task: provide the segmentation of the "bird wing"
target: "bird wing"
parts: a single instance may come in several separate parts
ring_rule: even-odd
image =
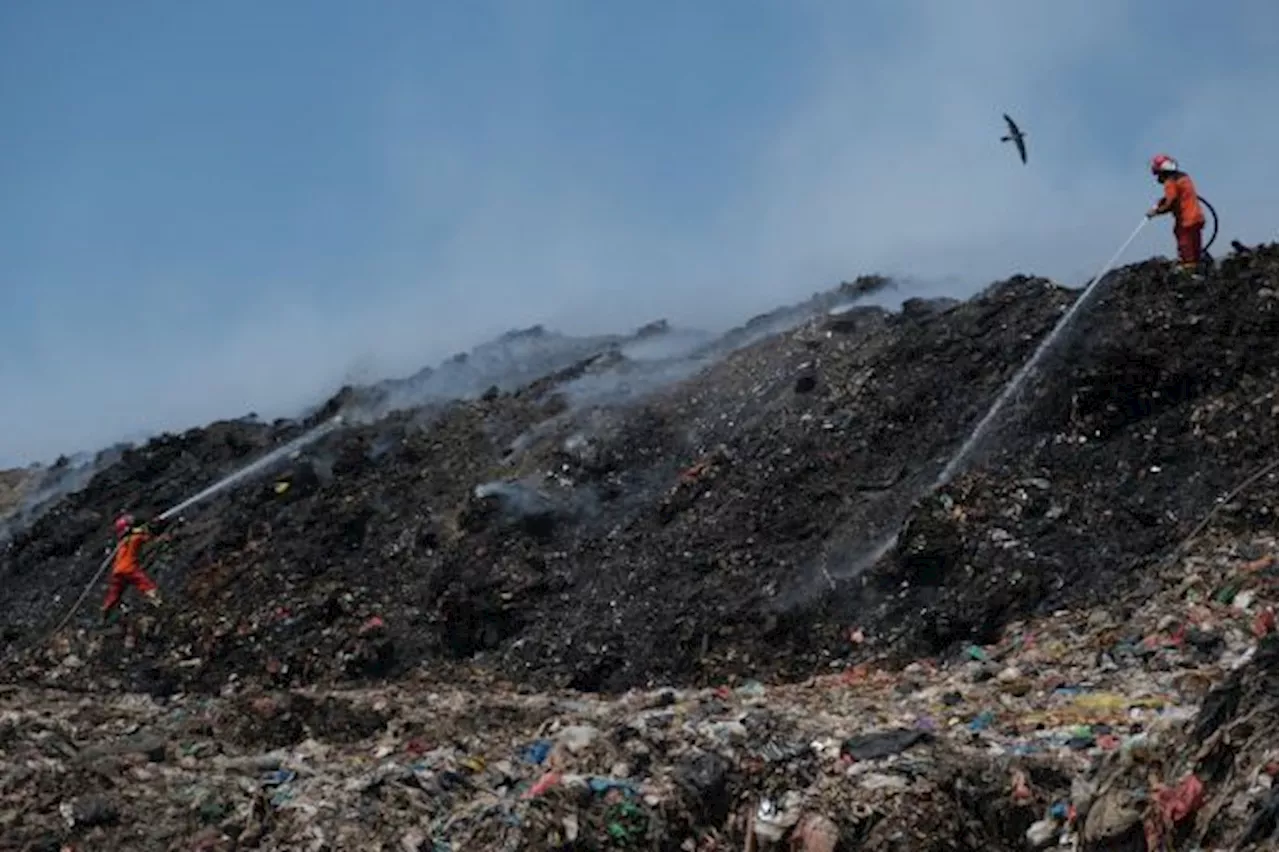
[[[1002,114],[1009,128],[1011,140],[1014,142],[1018,150],[1021,161],[1025,164],[1027,160],[1026,149],[1023,134],[1018,126],[1008,114]]]

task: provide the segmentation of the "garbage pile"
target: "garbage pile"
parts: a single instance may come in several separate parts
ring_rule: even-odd
[[[201,666],[160,672],[158,680],[216,692],[230,675],[251,676],[279,667],[288,686],[405,674],[420,660],[483,662],[512,679],[548,688],[615,690],[661,682],[709,684],[726,675],[804,677],[888,643],[910,656],[984,639],[982,632],[1037,609],[1085,603],[1139,580],[1143,563],[1173,546],[1218,498],[1276,455],[1276,252],[1270,248],[1229,258],[1204,282],[1177,281],[1156,261],[1121,270],[981,447],[968,473],[930,494],[935,477],[1073,296],[1043,279],[1015,277],[962,304],[909,315],[856,307],[759,340],[688,379],[632,402],[570,406],[564,396],[576,373],[426,411],[407,412],[329,435],[271,478],[216,498],[194,513],[157,567],[166,596],[185,604],[162,618],[163,643],[191,647]],[[236,422],[151,441],[65,499],[4,550],[2,572],[17,579],[0,609],[9,651],[37,644],[77,593],[107,541],[112,514],[143,499],[165,508],[309,425]],[[366,669],[352,647],[358,627],[374,615],[384,619],[390,646]],[[868,571],[858,561],[895,533],[900,547]],[[843,641],[851,619],[869,634],[866,648]],[[150,689],[136,668],[116,668],[137,689]],[[1273,524],[1271,503],[1246,503]],[[113,656],[96,655],[88,663],[116,665]]]
[[[326,435],[265,478],[222,493],[188,516],[150,565],[168,604],[155,613],[129,604],[119,624],[98,625],[94,596],[65,629],[55,630],[103,557],[115,513],[163,510],[332,415],[387,396],[343,392],[302,422],[227,421],[132,448],[24,527],[0,549],[1,602],[0,833],[32,848],[339,848],[984,849],[1077,844],[1084,849],[1225,848],[1274,831],[1275,717],[1274,663],[1277,416],[1277,247],[1235,253],[1200,282],[1175,277],[1158,261],[1122,268],[952,481],[934,489],[938,474],[1075,295],[1043,279],[1016,276],[963,303],[916,304],[900,313],[845,304],[884,282],[865,282],[813,301],[804,323],[780,332],[769,316],[721,339],[716,360],[676,363],[661,389],[627,390],[640,369],[618,342],[539,378],[393,413]],[[652,346],[672,330],[658,323],[635,337]],[[394,388],[402,401],[435,371]]]
[[[66,689],[5,687],[0,697],[0,831],[11,848],[447,850],[479,849],[846,850],[1010,850],[1033,848],[1250,850],[1275,846],[1277,778],[1276,538],[1245,539],[1215,529],[1152,577],[1160,591],[1094,610],[1062,611],[1010,625],[991,645],[971,645],[952,658],[922,658],[900,669],[870,661],[788,685],[736,679],[714,688],[634,690],[613,698],[568,692],[536,693],[459,669],[444,683],[425,675],[388,686],[345,691],[275,690],[229,683],[221,696],[177,694],[164,699],[101,690],[83,679],[84,662],[68,655],[56,667]]]

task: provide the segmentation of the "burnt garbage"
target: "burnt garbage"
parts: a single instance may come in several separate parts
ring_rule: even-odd
[[[90,611],[51,639],[47,633],[100,557],[104,531],[120,505],[171,505],[306,431],[306,424],[230,421],[149,442],[59,500],[0,552],[2,668],[0,761],[30,769],[0,793],[42,803],[26,810],[0,804],[5,836],[146,849],[153,825],[192,843],[197,819],[212,849],[240,837],[269,849],[348,844],[540,848],[560,842],[679,845],[696,836],[737,851],[757,824],[798,845],[826,837],[885,851],[907,836],[924,848],[1014,849],[1160,834],[1225,845],[1274,837],[1274,692],[1259,667],[1274,666],[1274,562],[1277,332],[1275,247],[1227,258],[1200,284],[1177,280],[1155,261],[1114,272],[1096,303],[1001,416],[968,470],[932,491],[929,485],[1074,297],[1043,279],[1017,278],[939,312],[856,310],[848,325],[818,309],[763,317],[719,343],[728,354],[640,394],[566,402],[568,386],[636,362],[584,346],[567,365],[553,357],[507,385],[474,377],[473,395],[350,425],[253,486],[216,495],[181,531],[160,581],[169,607],[113,634],[94,627]],[[102,770],[131,777],[115,822],[68,825],[58,806],[95,793],[100,772],[68,773],[69,752],[134,726],[164,732],[166,760],[96,755]],[[858,541],[899,536],[861,571],[820,573],[869,551]],[[506,352],[561,344],[546,330],[505,339]],[[558,748],[561,729],[599,730],[585,749]],[[554,744],[538,763],[520,757],[539,741]],[[479,355],[435,372],[479,369]]]
[[[429,648],[442,612],[442,576],[470,578],[454,595],[484,594],[484,600],[447,599],[452,612],[488,614],[499,600],[504,628],[488,659],[507,673],[542,684],[566,683],[628,649],[602,682],[610,690],[669,676],[711,678],[731,673],[806,675],[823,667],[854,617],[896,653],[934,652],[985,637],[1022,613],[1104,597],[1138,577],[1131,567],[1173,545],[1218,498],[1270,457],[1274,441],[1276,313],[1256,296],[1258,277],[1274,276],[1275,252],[1227,257],[1204,286],[1169,280],[1158,262],[1115,272],[1095,304],[993,429],[973,469],[921,503],[919,493],[1070,303],[1071,292],[1037,278],[1017,277],[927,320],[857,307],[858,327],[832,335],[824,310],[844,297],[833,294],[790,331],[768,334],[676,382],[612,404],[566,408],[555,398],[584,373],[548,374],[529,386],[435,406],[426,420],[411,411],[330,434],[261,485],[217,497],[174,544],[168,600],[210,587],[226,619],[261,623],[268,599],[294,609],[333,588],[346,589],[386,617],[398,646]],[[50,601],[73,593],[113,511],[142,497],[169,506],[254,457],[305,432],[300,424],[229,421],[150,442],[104,470],[5,548],[0,573],[24,579],[0,605],[0,621],[36,636]],[[863,575],[847,570],[860,536],[908,533]],[[170,610],[172,642],[208,642],[213,621]],[[517,357],[512,347],[561,345],[546,329],[511,335],[493,350],[498,361]],[[1249,527],[1275,515],[1248,499],[1221,508],[1218,520]],[[743,326],[753,332],[797,314],[784,312]],[[771,630],[786,599],[801,610]],[[320,663],[307,677],[327,678],[341,667]],[[272,530],[266,539],[244,535],[256,523]],[[1107,388],[1128,387],[1125,398],[1096,395]],[[218,647],[244,642],[233,630]]]
[[[479,484],[473,489],[471,497],[459,516],[459,524],[465,531],[479,531],[492,522],[500,527],[518,530],[535,538],[545,540],[552,536],[558,524],[571,522],[594,509],[596,502],[590,494],[570,489],[552,480],[549,487],[540,487],[534,482],[498,480]]]

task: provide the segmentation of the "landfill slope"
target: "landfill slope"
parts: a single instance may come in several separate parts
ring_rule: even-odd
[[[891,626],[886,635],[913,653],[935,653],[998,629],[1011,615],[1050,610],[1067,602],[1106,604],[1119,592],[1147,582],[1149,569],[1233,488],[1277,459],[1274,260],[1228,261],[1219,278],[1183,286],[1168,283],[1152,265],[1140,268],[1100,295],[1083,327],[1048,358],[1042,378],[1016,403],[992,450],[971,472],[918,500],[899,537],[894,559],[879,562],[853,597],[861,612],[874,604],[873,622]],[[1276,522],[1274,501],[1261,501],[1241,507],[1243,528],[1271,528]]]
[[[1274,746],[1256,745],[1268,706],[1250,667],[1274,658],[1277,367],[1276,246],[1226,257],[1204,281],[1176,277],[1158,260],[1117,270],[952,482],[932,489],[939,473],[1077,293],[1030,276],[997,283],[966,303],[908,302],[900,312],[845,305],[857,286],[692,348],[659,324],[633,336],[575,343],[516,382],[487,384],[481,371],[342,392],[304,422],[226,421],[132,449],[20,529],[0,552],[4,757],[30,769],[7,778],[0,794],[41,806],[2,815],[31,842],[112,838],[145,849],[198,840],[209,848],[355,848],[354,826],[368,823],[383,848],[637,848],[714,849],[766,844],[772,831],[812,844],[835,831],[844,849],[1024,849],[1027,832],[1120,849],[1155,830],[1212,839],[1268,830],[1265,790],[1274,790]],[[350,421],[268,475],[195,506],[152,566],[168,602],[157,614],[134,602],[117,625],[96,626],[97,589],[67,627],[51,635],[102,559],[116,511],[159,512],[338,412]],[[156,727],[169,745],[65,781],[60,774],[93,737]],[[517,750],[587,724],[592,745],[525,762]],[[861,737],[889,726],[924,733],[887,735],[904,753],[855,757]],[[1205,794],[1181,784],[1192,737],[1229,742],[1194,765]],[[1228,689],[1213,722],[1190,725],[1209,689]],[[111,799],[114,816],[76,814],[89,792]],[[634,734],[637,702],[669,708]],[[165,813],[163,838],[134,821],[154,807]],[[530,329],[503,344],[537,348],[547,333]],[[283,749],[272,768],[242,762],[267,748]],[[64,731],[52,747],[40,718]],[[641,344],[673,354],[639,358]],[[460,381],[464,399],[443,398]]]
[[[146,665],[114,656],[94,660],[141,689],[153,674],[172,688],[218,690],[230,674],[252,678],[274,659],[296,684],[405,673],[423,661],[472,660],[534,685],[610,690],[663,682],[710,683],[728,674],[801,676],[885,646],[910,654],[943,652],[1036,608],[1097,599],[1142,578],[1141,564],[1166,550],[1226,490],[1276,454],[1274,249],[1229,259],[1205,282],[1176,281],[1158,261],[1117,273],[983,447],[971,470],[935,493],[928,486],[1074,295],[1044,280],[1019,277],[939,313],[854,308],[765,338],[660,391],[617,405],[569,407],[564,395],[578,383],[624,371],[612,350],[522,387],[390,416],[326,436],[290,466],[196,507],[155,569],[173,606],[159,616],[165,641],[141,650]],[[304,424],[229,421],[131,449],[6,546],[0,568],[10,591],[0,603],[7,652],[36,647],[92,575],[120,508],[159,512],[302,431]],[[388,623],[389,647],[367,670],[341,656],[360,622],[373,614]],[[862,557],[897,532],[897,552],[858,574]],[[174,645],[201,647],[199,666],[175,670],[169,660]],[[856,621],[871,639],[853,649],[839,635]],[[339,399],[312,419],[345,409]],[[92,604],[73,623],[92,624]]]

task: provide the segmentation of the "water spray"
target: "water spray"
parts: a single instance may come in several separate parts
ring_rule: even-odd
[[[344,423],[342,415],[338,415],[285,445],[274,450],[256,461],[218,481],[157,516],[157,520],[163,521],[191,507],[212,497],[243,480],[269,467],[279,460],[296,452],[331,432]]]
[[[1135,229],[1094,277],[1029,358],[1006,385],[990,408],[946,465],[929,490],[933,491],[948,483],[959,471],[990,428],[991,424],[1007,402],[1020,388],[1078,313],[1089,301],[1098,285],[1145,226],[1148,220],[1145,215]],[[896,531],[876,542],[872,549],[846,570],[836,576],[841,579],[857,576],[877,562],[897,544],[898,537]],[[828,581],[834,589],[834,582],[828,573]]]
[[[292,455],[343,425],[345,417],[337,415],[324,423],[200,491],[157,516],[157,520],[164,521],[191,507],[212,497],[274,464],[282,458]],[[66,615],[52,633],[60,631],[72,617],[113,559],[119,548],[117,543],[107,555]]]
[[[1029,358],[1004,388],[986,414],[978,423],[935,481],[933,488],[941,487],[952,479],[986,433],[991,423],[1007,402],[1018,390],[1082,308],[1089,302],[1098,285],[1145,226],[1148,220],[1145,215],[1134,230],[1095,276]]]

